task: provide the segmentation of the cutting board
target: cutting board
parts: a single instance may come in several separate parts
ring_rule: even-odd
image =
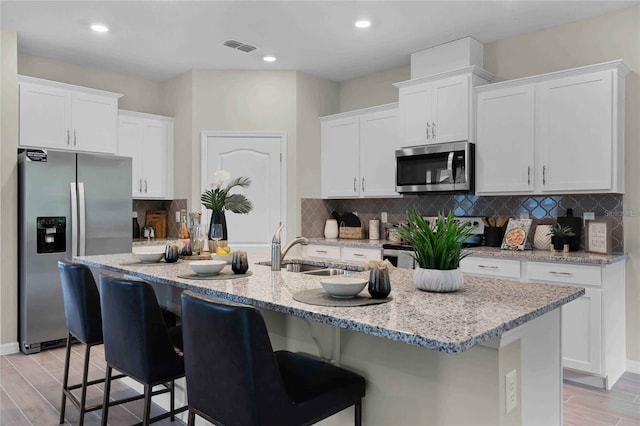
[[[167,234],[167,210],[147,210],[145,217],[145,225],[154,225],[156,232],[155,238],[166,238]]]

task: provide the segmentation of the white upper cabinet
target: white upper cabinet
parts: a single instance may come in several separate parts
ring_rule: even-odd
[[[469,67],[457,71],[396,83],[395,86],[399,88],[399,101],[401,146],[411,146],[438,143],[470,140],[473,133],[472,112],[472,87],[478,84],[483,84],[491,80],[492,75],[477,67]]]
[[[386,197],[398,196],[395,190],[395,150],[399,148],[399,129],[397,104],[390,104],[321,118],[322,140],[322,181],[321,185],[323,198]]]
[[[119,110],[118,155],[132,157],[132,194],[134,198],[172,198],[173,190],[173,118],[135,112]]]
[[[607,63],[477,87],[477,102],[476,193],[480,195],[523,194],[599,193],[624,193],[624,78],[630,71],[621,60]]]
[[[19,146],[115,154],[117,148],[117,106],[119,94],[24,76],[19,76],[19,119]]]

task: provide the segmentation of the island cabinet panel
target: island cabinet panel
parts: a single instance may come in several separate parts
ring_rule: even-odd
[[[519,194],[607,193],[624,193],[624,78],[630,70],[621,60],[607,63],[477,87],[477,142],[476,157],[477,193],[484,195]]]
[[[119,115],[119,122],[118,155],[132,157],[132,194],[134,198],[171,198],[173,183],[173,118],[120,110]]]
[[[399,197],[395,189],[395,150],[399,148],[399,130],[397,104],[390,104],[378,107],[338,114],[321,118],[322,140],[322,155],[321,159],[322,169],[321,185],[323,198]]]
[[[19,146],[42,148],[113,154],[117,151],[117,106],[119,94],[24,76],[19,76]]]
[[[585,295],[571,303],[563,306],[562,311],[563,318],[562,325],[563,366],[596,374],[602,373],[602,317],[601,313],[602,291],[599,289],[585,288]]]

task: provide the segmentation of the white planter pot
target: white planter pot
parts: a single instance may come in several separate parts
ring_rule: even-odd
[[[534,236],[534,248],[541,250],[548,250],[551,246],[551,237],[550,232],[552,228],[552,225],[537,225]]]
[[[453,292],[459,290],[462,286],[464,279],[463,275],[460,269],[450,270],[424,269],[420,268],[416,268],[414,274],[414,282],[417,288],[421,290],[435,292]]]

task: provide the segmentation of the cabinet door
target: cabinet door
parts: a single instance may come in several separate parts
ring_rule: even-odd
[[[60,149],[73,149],[71,145],[71,97],[68,91],[34,84],[21,83],[19,87],[19,145],[25,146]]]
[[[436,81],[431,84],[431,130],[432,134],[431,143],[438,143],[458,141],[464,141],[469,139],[470,117],[470,76],[465,75],[463,76],[458,76]]]
[[[167,125],[161,121],[145,119],[143,127],[143,147],[142,152],[143,186],[142,188],[146,197],[165,197],[167,186]]]
[[[529,85],[519,87],[480,93],[477,99],[476,189],[476,194],[486,194],[525,193],[534,191],[534,87]]]
[[[322,156],[321,160],[322,168],[322,198],[333,197],[356,197],[360,195],[359,150],[359,117],[354,117],[345,118],[322,122]]]
[[[602,329],[601,303],[602,291],[598,289],[586,288],[585,295],[567,304],[562,307],[562,340],[563,366],[596,374],[602,374],[602,361],[601,357],[602,341],[601,337]]]
[[[72,92],[72,125],[73,129],[72,140],[72,145],[73,149],[85,151],[107,153],[115,154],[117,147],[116,135],[117,129],[117,99],[92,94],[88,94],[77,92]]]
[[[397,196],[398,194],[395,190],[396,179],[395,172],[395,150],[399,148],[399,128],[398,111],[394,109],[389,111],[383,111],[367,114],[360,118],[360,174],[361,194],[366,197],[385,196]]]
[[[422,145],[435,142],[431,138],[431,88],[429,83],[425,83],[401,88],[399,92],[399,106],[401,141],[401,146],[405,147],[409,146]]]
[[[536,141],[540,154],[541,188],[543,192],[591,191],[606,191],[612,189],[612,156],[613,144],[612,89],[612,71],[601,72],[544,82],[539,85],[539,99],[537,111],[539,118],[537,129],[538,137]]]
[[[143,119],[121,115],[119,116],[118,139],[118,155],[132,158],[132,193],[133,197],[139,197],[143,196],[143,188],[142,163],[143,153],[142,149],[143,131]]]

